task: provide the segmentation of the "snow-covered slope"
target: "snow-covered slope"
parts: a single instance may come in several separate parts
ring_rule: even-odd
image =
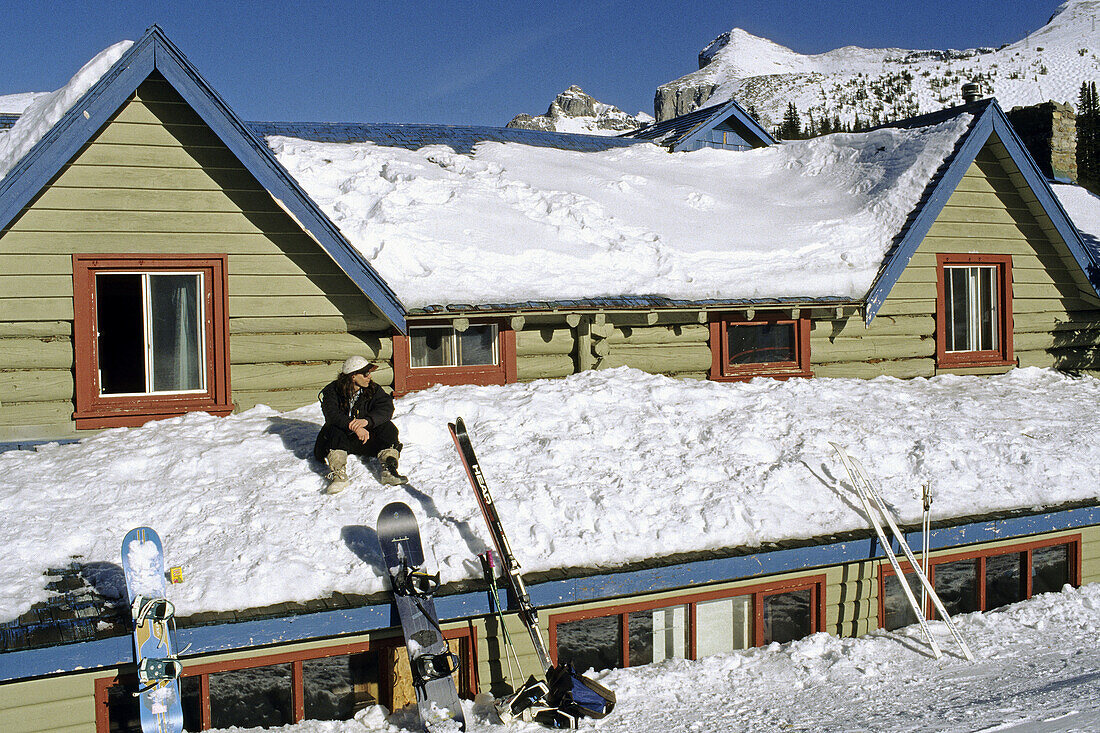
[[[743,107],[754,106],[766,128],[778,125],[789,102],[794,103],[806,122],[808,112],[817,120],[836,115],[849,124],[857,114],[865,122],[876,117],[894,119],[935,110],[961,102],[961,84],[981,79],[1005,109],[1047,101],[1076,102],[1081,82],[1100,78],[1100,0],[1070,0],[1058,8],[1048,24],[1021,40],[996,49],[938,50],[868,49],[850,46],[815,55],[804,55],[738,28],[721,35],[700,52],[700,70],[658,87],[655,103],[657,119],[666,119],[702,106],[736,98]]]
[[[651,116],[643,112],[631,116],[615,106],[599,102],[583,91],[580,87],[573,85],[556,97],[544,115],[534,116],[523,114],[517,115],[505,126],[515,128],[584,134],[605,135],[612,136],[635,130],[654,121]]]
[[[277,157],[409,307],[451,303],[494,303],[633,295],[660,295],[672,298],[862,297],[869,287],[888,248],[929,181],[971,121],[967,114],[937,125],[913,130],[885,129],[863,134],[838,134],[746,152],[707,149],[671,155],[661,148],[644,144],[597,153],[482,142],[469,157],[437,144],[414,151],[368,144],[317,143],[279,136],[267,139]]]
[[[394,499],[411,503],[445,582],[481,576],[475,558],[490,542],[445,422],[463,415],[518,558],[527,572],[580,566],[609,568],[656,556],[866,529],[828,441],[839,440],[864,462],[904,522],[920,521],[920,485],[934,482],[933,521],[1011,508],[1034,508],[1099,497],[1100,441],[1082,440],[1100,424],[1100,380],[1026,368],[998,377],[941,377],[914,380],[760,379],[738,384],[682,381],[623,368],[500,387],[437,387],[397,399],[396,421],[405,445],[401,463],[413,482],[409,487],[383,487],[367,466],[352,461],[352,485],[340,496],[322,495],[324,468],[310,458],[321,415],[316,405],[281,414],[262,406],[224,419],[196,413],[135,428],[109,430],[75,444],[0,454],[0,542],[0,622],[11,620],[48,595],[46,568],[119,562],[119,542],[128,529],[148,523],[164,538],[168,565],[184,565],[187,581],[172,590],[180,613],[248,608],[344,593],[372,593],[384,590],[377,545],[369,540],[379,509]]]

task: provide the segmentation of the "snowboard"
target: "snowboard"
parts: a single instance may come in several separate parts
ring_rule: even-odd
[[[432,596],[439,583],[439,574],[432,576],[423,571],[424,555],[417,521],[411,509],[403,502],[393,502],[383,508],[378,517],[377,534],[406,643],[419,715],[427,731],[465,730],[464,715],[453,676],[458,667],[458,658],[450,651],[439,624]]]
[[[180,667],[175,657],[169,626],[173,607],[166,601],[163,547],[157,533],[149,527],[139,527],[128,532],[122,542],[121,556],[134,625],[133,630],[134,659],[138,669],[138,691],[133,694],[139,698],[140,719],[143,733],[183,733],[183,716],[178,676]]]

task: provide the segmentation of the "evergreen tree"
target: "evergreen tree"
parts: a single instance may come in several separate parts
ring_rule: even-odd
[[[793,102],[789,102],[788,106],[783,118],[783,122],[780,128],[782,138],[786,140],[801,139],[801,121],[797,110]]]
[[[1096,82],[1084,82],[1080,91],[1076,123],[1077,127],[1076,152],[1079,183],[1095,191],[1100,187],[1100,100],[1098,96]]]
[[[748,115],[759,123],[760,117],[754,104],[750,104],[747,110]]]

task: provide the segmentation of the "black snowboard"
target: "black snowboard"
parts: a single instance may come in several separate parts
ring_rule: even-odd
[[[406,642],[420,718],[428,731],[465,730],[465,722],[453,675],[458,659],[451,654],[438,622],[432,594],[438,583],[438,576],[429,576],[423,572],[424,557],[417,521],[411,509],[403,502],[393,502],[384,507],[378,516],[377,533]]]

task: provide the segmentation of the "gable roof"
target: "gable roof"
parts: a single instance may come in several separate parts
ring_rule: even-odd
[[[154,24],[68,111],[0,181],[0,230],[6,227],[60,170],[97,132],[151,73],[158,71],[214,132],[289,216],[310,235],[396,328],[405,331],[405,309],[393,291],[279,163],[264,142],[253,134],[158,27]]]
[[[995,135],[1004,146],[1048,217],[1091,284],[1096,294],[1100,298],[1100,263],[1086,245],[1080,233],[1066,212],[995,99],[990,98],[881,126],[873,129],[894,128],[907,129],[938,124],[964,114],[974,115],[969,128],[958,140],[954,153],[950,155],[930,182],[920,203],[912,212],[885,258],[879,272],[866,296],[865,323],[870,324],[960,181],[990,137]]]
[[[261,137],[280,135],[318,142],[350,143],[371,142],[384,146],[416,150],[428,145],[443,144],[462,154],[471,154],[475,145],[482,142],[511,142],[537,147],[545,147],[582,152],[596,152],[650,142],[617,137],[482,126],[465,126],[422,124],[297,122],[246,122],[253,133]]]
[[[647,140],[663,145],[673,152],[693,149],[692,143],[702,140],[704,134],[727,120],[733,119],[747,130],[750,135],[756,138],[760,147],[775,144],[776,140],[750,115],[736,102],[732,99],[727,102],[702,108],[625,134],[620,137]]]

